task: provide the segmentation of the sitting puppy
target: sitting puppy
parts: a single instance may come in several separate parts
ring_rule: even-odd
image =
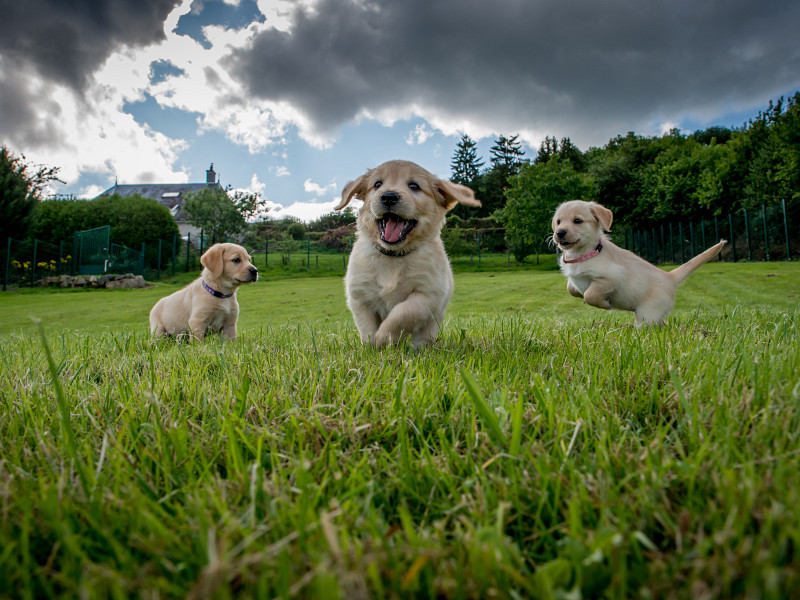
[[[429,343],[437,336],[454,288],[450,265],[440,235],[446,212],[459,203],[476,207],[481,205],[469,188],[436,177],[415,163],[395,159],[373,168],[344,188],[338,210],[344,208],[354,196],[364,202],[358,216],[356,235],[345,279],[347,302],[362,340],[379,347],[410,337],[415,348]]]
[[[221,332],[226,339],[236,338],[236,326],[239,310],[236,294],[239,285],[256,281],[259,273],[250,261],[250,256],[243,247],[229,242],[212,245],[202,256],[200,261],[204,268],[201,277],[182,289],[158,301],[149,314],[151,333],[157,337],[165,335],[180,337],[187,334],[201,341],[208,332]]]
[[[722,241],[670,272],[665,272],[629,251],[614,245],[604,233],[610,230],[613,216],[612,211],[596,203],[575,200],[562,203],[556,210],[552,223],[554,241],[563,252],[559,262],[562,273],[568,277],[567,289],[571,295],[583,298],[586,303],[599,308],[634,311],[636,327],[662,323],[674,307],[676,287],[696,269],[719,254],[726,242]]]

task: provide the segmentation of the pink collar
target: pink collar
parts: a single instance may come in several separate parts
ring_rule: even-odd
[[[596,256],[601,252],[602,248],[602,244],[600,242],[597,247],[592,251],[582,256],[575,259],[569,260],[562,257],[561,259],[563,263],[569,263],[567,264],[583,262],[590,259]]]

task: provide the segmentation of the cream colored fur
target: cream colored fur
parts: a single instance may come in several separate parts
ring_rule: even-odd
[[[258,273],[250,261],[250,256],[244,248],[235,244],[223,243],[211,246],[201,257],[201,263],[204,267],[201,277],[182,289],[158,301],[151,311],[150,316],[151,333],[157,337],[168,335],[178,337],[190,335],[201,341],[208,332],[220,332],[227,339],[235,339],[239,308],[236,295],[239,285],[256,281]],[[233,294],[228,298],[218,298],[209,293],[202,285],[202,281],[222,294]]]
[[[469,188],[436,177],[418,165],[411,162],[394,160],[372,169],[344,188],[341,202],[337,209],[343,209],[354,197],[364,201],[358,216],[356,236],[345,279],[347,302],[362,340],[380,348],[409,336],[416,347],[431,343],[437,335],[453,292],[453,279],[449,262],[440,235],[447,211],[459,203],[471,206],[481,206]],[[394,213],[406,225],[416,223],[404,238],[389,243],[383,238],[377,222]],[[388,207],[386,198],[395,199]]]
[[[564,251],[559,261],[562,273],[568,278],[567,290],[572,296],[583,298],[586,303],[599,308],[634,311],[636,327],[662,323],[674,308],[676,287],[697,268],[717,256],[727,242],[722,241],[670,272],[663,271],[629,251],[615,245],[604,232],[610,230],[613,218],[612,212],[598,203],[576,200],[562,203],[557,209],[553,218],[553,241]],[[603,244],[599,254],[582,262],[566,263],[563,259],[572,260],[584,256],[593,251],[599,244]]]

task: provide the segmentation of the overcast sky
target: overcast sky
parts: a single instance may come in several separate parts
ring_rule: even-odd
[[[584,151],[629,131],[654,136],[676,126],[687,132],[713,125],[739,127],[776,97],[800,90],[800,2],[793,0],[309,0],[0,0],[0,142],[30,161],[59,167],[66,184],[53,190],[91,198],[115,183],[200,182],[212,161],[224,185],[261,192],[279,213],[310,218],[330,210],[345,183],[386,159],[410,158],[444,178],[450,175],[450,161],[461,133],[472,135],[488,165],[489,148],[496,136],[519,134],[531,159],[544,136],[568,137]]]

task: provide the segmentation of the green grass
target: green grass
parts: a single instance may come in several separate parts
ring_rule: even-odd
[[[0,294],[0,597],[170,597],[445,598],[533,597],[538,598],[787,598],[800,587],[800,376],[800,267],[794,264],[723,264],[708,264],[680,288],[677,307],[666,327],[637,331],[629,314],[598,311],[569,296],[558,272],[457,273],[455,295],[439,341],[430,349],[393,347],[379,352],[360,344],[346,309],[340,277],[265,281],[240,289],[240,338],[230,344],[213,337],[201,343],[154,342],[147,337],[147,313],[154,302],[179,286],[163,285],[144,290],[26,291]],[[42,319],[42,335],[31,321],[30,315]]]

